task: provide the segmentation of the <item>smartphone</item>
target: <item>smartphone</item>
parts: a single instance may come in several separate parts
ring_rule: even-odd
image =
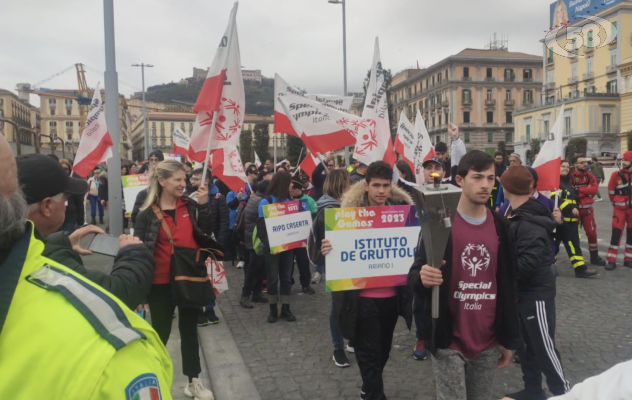
[[[91,252],[105,255],[113,257],[117,255],[119,250],[119,244],[118,237],[113,236],[104,234],[95,234],[90,243],[88,249]]]

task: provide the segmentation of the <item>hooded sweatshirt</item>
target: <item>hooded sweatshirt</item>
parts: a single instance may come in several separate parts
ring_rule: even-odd
[[[549,238],[556,226],[549,210],[540,201],[530,197],[529,200],[512,212],[512,216],[508,219],[511,223],[509,234],[515,238],[517,249],[518,273],[517,290],[519,300],[549,300],[555,298],[555,278],[551,269],[551,248],[549,242]]]

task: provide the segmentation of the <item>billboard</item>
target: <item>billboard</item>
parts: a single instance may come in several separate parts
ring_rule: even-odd
[[[580,20],[580,15],[595,15],[603,10],[621,2],[623,0],[558,0],[550,5],[550,25],[551,29],[561,26],[575,23]]]

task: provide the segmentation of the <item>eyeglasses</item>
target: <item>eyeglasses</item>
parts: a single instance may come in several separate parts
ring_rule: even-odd
[[[327,164],[327,167],[331,167],[331,168],[335,167],[335,164]]]

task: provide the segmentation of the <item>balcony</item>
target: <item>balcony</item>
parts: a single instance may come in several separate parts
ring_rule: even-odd
[[[599,129],[598,133],[605,134],[619,134],[620,132],[620,127],[615,125],[604,125],[599,127]]]
[[[515,82],[515,77],[504,77],[504,82]]]
[[[484,81],[485,80],[487,82],[494,82],[497,80],[493,77],[485,77]]]
[[[472,99],[470,98],[463,98],[462,101],[462,105],[464,106],[468,106],[472,105]]]
[[[445,108],[449,107],[449,101],[447,100],[443,100],[442,102],[442,106]]]
[[[523,78],[522,82],[523,81],[525,83],[531,83],[533,82],[533,78]]]
[[[617,72],[617,70],[616,66],[612,65],[606,67],[606,74],[613,74]]]
[[[485,102],[485,106],[488,107],[494,107],[496,103],[497,102],[493,99],[487,99]]]
[[[554,63],[554,59],[552,57],[548,57],[547,60],[547,64],[552,64]]]
[[[512,99],[505,99],[504,104],[507,107],[513,107],[515,105],[515,101]]]
[[[471,81],[472,79],[472,78],[468,76],[465,76],[461,77],[461,80],[464,81]]]
[[[577,76],[572,76],[567,79],[568,84],[576,84],[577,82]]]
[[[442,103],[440,102],[439,101],[436,105],[436,109],[439,110],[442,108]]]
[[[588,80],[593,78],[593,73],[592,71],[590,72],[584,73],[582,76],[583,80]]]
[[[549,82],[551,83],[547,83],[546,86],[547,90],[555,89],[556,85],[555,86],[555,82]]]
[[[430,110],[431,112],[435,111],[436,107],[435,104],[431,104],[430,106]]]

